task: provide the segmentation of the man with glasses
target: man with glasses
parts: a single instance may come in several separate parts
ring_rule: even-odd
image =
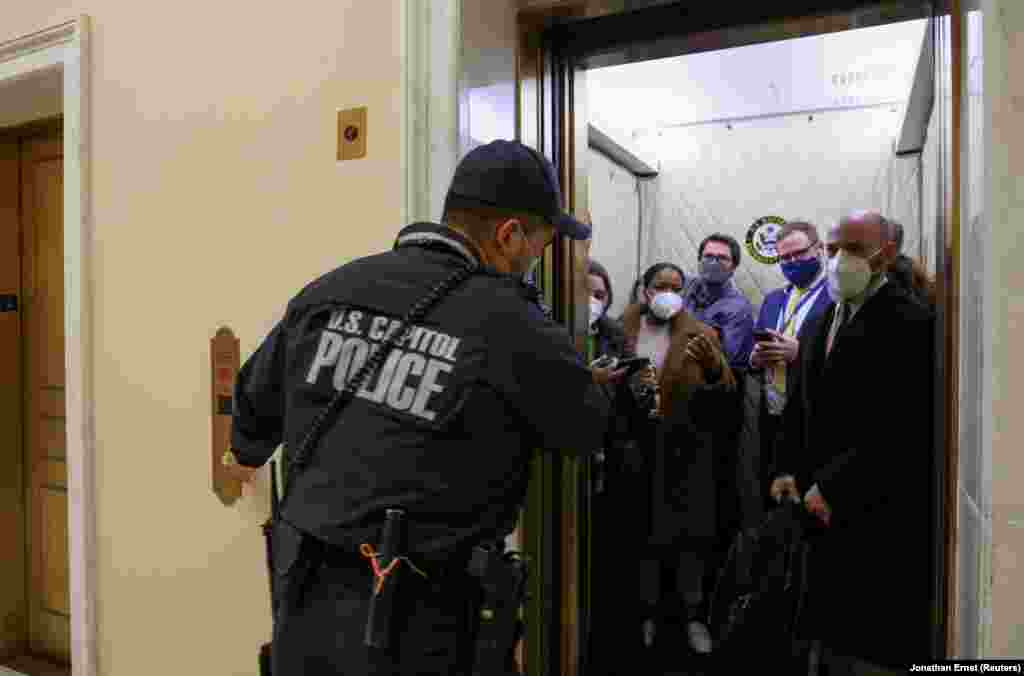
[[[825,313],[832,301],[827,289],[824,249],[816,226],[808,222],[792,221],[784,225],[777,240],[777,248],[781,270],[789,284],[773,291],[765,297],[754,329],[755,343],[750,359],[751,368],[761,387],[761,399],[759,425],[761,445],[760,464],[762,468],[770,467],[774,460],[772,456],[774,441],[786,402],[788,367],[796,361],[803,328],[811,324],[810,320]],[[766,483],[768,477],[762,473],[760,479]]]
[[[753,341],[753,306],[731,280],[740,263],[741,251],[739,243],[728,235],[717,233],[705,238],[699,248],[698,257],[701,272],[684,294],[684,306],[695,318],[716,328],[720,334],[723,349],[733,370],[739,373],[745,372],[748,367]]]

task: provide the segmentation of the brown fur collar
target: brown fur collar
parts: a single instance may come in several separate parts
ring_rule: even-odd
[[[686,404],[695,389],[707,384],[702,367],[685,353],[690,340],[698,335],[703,334],[709,338],[715,350],[722,368],[723,377],[717,384],[735,387],[736,382],[722,349],[717,331],[710,326],[696,319],[687,310],[683,309],[670,320],[670,345],[661,370],[658,374],[662,416],[668,420]],[[625,337],[625,353],[631,355],[635,354],[637,338],[646,308],[643,304],[632,304],[625,309],[622,320]]]

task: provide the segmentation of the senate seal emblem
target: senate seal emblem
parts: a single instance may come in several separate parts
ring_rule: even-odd
[[[751,256],[762,264],[773,265],[778,262],[778,254],[776,248],[777,237],[786,220],[777,216],[766,216],[755,221],[748,230],[746,238],[746,247]]]

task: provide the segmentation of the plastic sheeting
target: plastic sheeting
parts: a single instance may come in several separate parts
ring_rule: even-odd
[[[916,252],[921,238],[919,163],[917,157],[897,158],[892,151],[902,117],[902,105],[818,114],[766,118],[730,125],[708,125],[668,130],[636,140],[647,156],[657,152],[659,177],[648,180],[631,179],[639,197],[639,214],[631,221],[639,236],[639,256],[632,256],[632,274],[626,279],[632,241],[627,233],[634,203],[625,197],[628,185],[605,178],[606,168],[591,171],[591,209],[595,223],[594,256],[615,272],[616,291],[631,286],[641,272],[657,262],[674,262],[690,275],[696,274],[698,246],[705,237],[718,231],[735,237],[744,247],[735,281],[757,307],[767,292],[786,283],[777,266],[759,263],[747,252],[745,241],[749,227],[763,216],[810,220],[818,225],[822,235],[848,210],[875,208],[905,225],[905,249]],[[618,243],[606,241],[603,223],[615,223],[609,230],[623,238]]]
[[[638,181],[633,175],[600,153],[591,149],[588,153],[588,179],[589,199],[594,231],[590,254],[591,259],[603,264],[611,276],[614,298],[608,314],[613,317],[620,316],[627,303],[632,283],[636,276],[640,215],[639,206]]]

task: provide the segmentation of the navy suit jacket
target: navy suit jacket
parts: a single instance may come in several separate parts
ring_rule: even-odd
[[[755,324],[755,330],[762,330],[767,329],[776,330],[779,317],[784,310],[787,299],[787,290],[791,287],[787,286],[771,291],[765,298],[761,306],[758,318]],[[806,328],[811,324],[813,319],[824,314],[833,302],[827,288],[823,288],[814,302],[797,335],[797,339],[802,339]]]

